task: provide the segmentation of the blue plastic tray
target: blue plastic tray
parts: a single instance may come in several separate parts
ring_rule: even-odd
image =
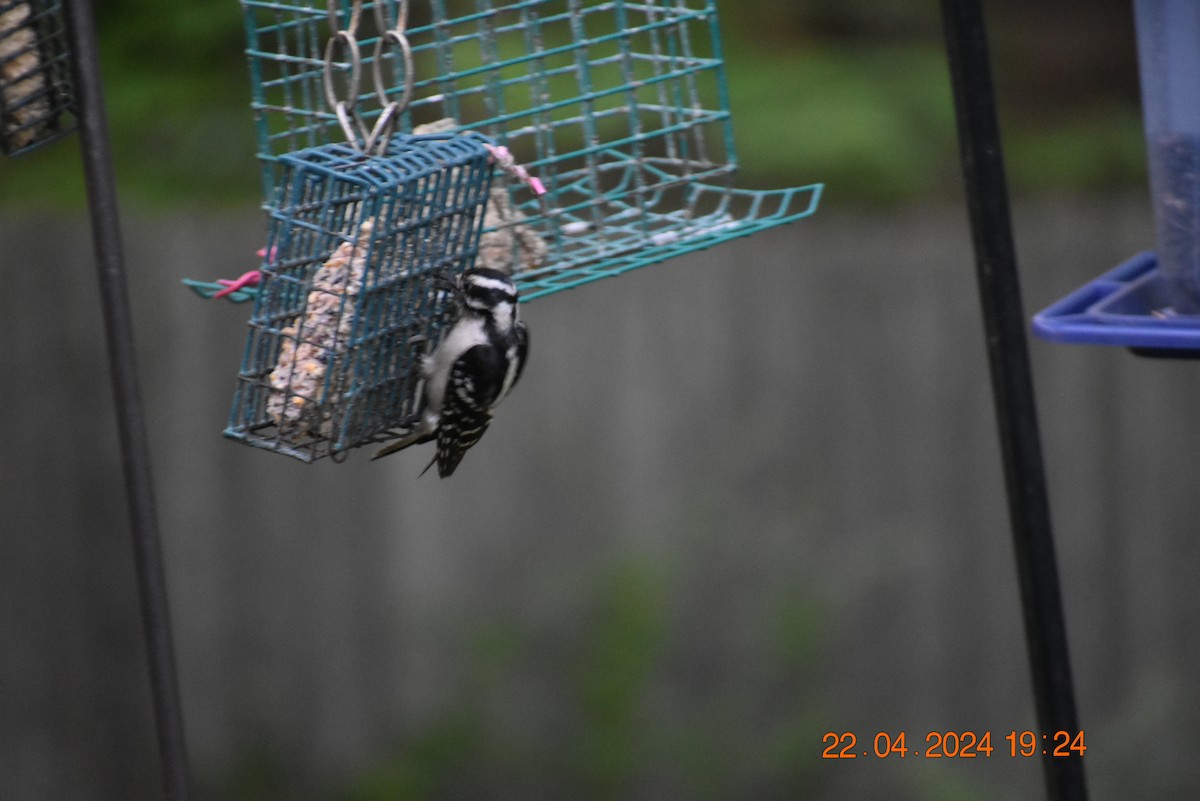
[[[1149,355],[1194,355],[1183,351],[1200,351],[1200,316],[1179,314],[1172,309],[1153,252],[1143,252],[1073,292],[1034,316],[1032,326],[1034,333],[1041,338],[1058,342],[1124,346]],[[1176,353],[1154,353],[1157,351],[1180,351]]]

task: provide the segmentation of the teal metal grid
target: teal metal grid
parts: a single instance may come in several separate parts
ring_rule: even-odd
[[[480,134],[423,136],[393,135],[383,156],[365,155],[349,144],[321,145],[281,156],[276,163],[278,182],[271,196],[268,244],[226,437],[308,461],[341,454],[362,444],[386,441],[416,421],[420,357],[447,325],[450,312],[434,277],[459,273],[474,264],[493,171],[487,139]]]
[[[777,191],[738,190],[731,183],[737,168],[715,0],[522,0],[503,4],[484,0],[411,0],[406,34],[413,56],[413,76],[403,75],[402,60],[386,47],[373,56],[379,34],[372,2],[363,4],[360,33],[363,70],[378,70],[390,99],[399,99],[411,80],[412,98],[400,120],[402,130],[450,117],[459,130],[481,131],[503,146],[544,183],[548,193],[538,199],[527,186],[511,185],[505,190],[525,218],[500,225],[528,225],[546,243],[548,252],[539,264],[519,266],[514,276],[526,301],[809,216],[818,208],[820,184]],[[318,0],[286,2],[243,0],[259,151],[267,197],[279,179],[279,161],[283,154],[344,139],[335,115],[325,104],[322,85],[331,8]],[[379,113],[373,87],[360,96],[358,106],[369,126]],[[350,15],[352,0],[332,0],[332,8],[343,25]],[[397,2],[382,0],[386,25],[396,22]],[[335,77],[348,78],[349,63],[333,63]]]

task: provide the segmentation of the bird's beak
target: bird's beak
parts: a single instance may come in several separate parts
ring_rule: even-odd
[[[458,283],[446,270],[437,270],[430,274],[433,280],[434,285],[437,289],[451,293],[457,296],[461,291]]]

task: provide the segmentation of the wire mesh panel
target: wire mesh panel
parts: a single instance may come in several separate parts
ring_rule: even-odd
[[[74,105],[70,83],[68,53],[61,5],[57,0],[0,0],[0,150],[9,155],[15,155],[58,137],[74,128],[74,123],[67,115]]]
[[[378,75],[389,96],[399,97],[409,82],[413,93],[402,120],[405,130],[448,117],[456,128],[482,131],[505,146],[544,183],[549,193],[538,199],[527,186],[507,187],[516,216],[489,222],[489,229],[525,225],[547,243],[549,253],[539,262],[517,262],[516,278],[526,300],[803,217],[816,210],[820,185],[770,192],[736,191],[731,184],[736,162],[714,0],[521,0],[514,2],[432,0],[412,3],[406,34],[412,50],[414,75],[404,75],[403,60],[383,49],[373,57],[371,33],[362,40],[363,67]],[[310,0],[290,3],[244,0],[254,103],[266,187],[275,185],[279,154],[340,138],[337,119],[321,100],[330,15],[326,3]],[[390,25],[398,14],[394,0],[382,0],[382,17]],[[334,16],[350,14],[351,0],[334,0]],[[348,73],[352,65],[334,61],[333,72]],[[364,12],[361,18],[368,24],[376,15]]]
[[[282,156],[278,161],[278,182],[267,210],[270,217],[268,243],[227,436],[309,461],[394,435],[385,431],[409,428],[416,418],[420,356],[435,345],[449,312],[433,279],[440,274],[455,274],[474,264],[493,170],[487,140],[479,134],[423,136],[395,135],[383,156],[370,156],[349,145],[325,145]]]

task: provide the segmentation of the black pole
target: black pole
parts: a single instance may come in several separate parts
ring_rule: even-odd
[[[1026,321],[1020,293],[1002,151],[983,15],[979,0],[942,0],[941,8],[957,118],[959,140],[994,398],[1002,449],[1010,515],[1039,732],[1047,737],[1038,745],[1052,752],[1054,733],[1060,731],[1079,732],[1070,667],[1067,640],[1025,332]],[[1085,801],[1087,797],[1084,767],[1080,756],[1056,757],[1049,754],[1042,759],[1048,798],[1057,801]]]
[[[83,161],[108,352],[130,520],[161,766],[167,801],[187,801],[189,780],[180,700],[175,668],[164,573],[151,476],[143,408],[136,369],[131,311],[125,281],[123,252],[94,20],[90,0],[66,0],[64,7],[71,51]]]

